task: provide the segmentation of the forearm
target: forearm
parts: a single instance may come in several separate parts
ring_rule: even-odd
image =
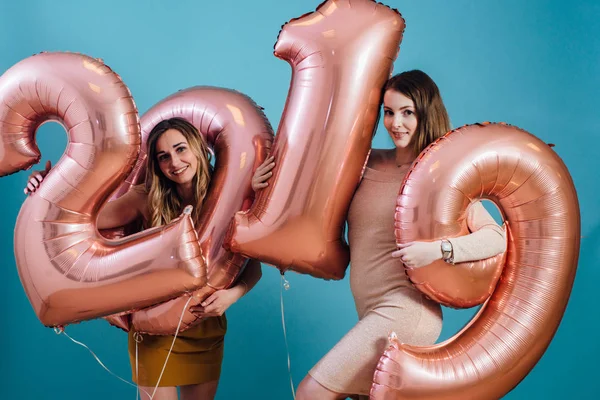
[[[506,241],[503,230],[497,226],[493,226],[485,227],[465,236],[449,239],[452,245],[454,260],[455,263],[475,261],[492,257],[505,251],[506,249]]]
[[[241,297],[251,290],[255,286],[262,276],[262,271],[260,262],[256,260],[250,259],[247,265],[237,281],[236,285],[234,285],[231,289],[235,290],[239,296],[237,297]]]

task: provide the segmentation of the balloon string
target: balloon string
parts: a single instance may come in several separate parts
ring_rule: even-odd
[[[135,342],[135,368],[136,378],[136,382],[139,382],[139,378],[138,359],[138,343],[136,339]],[[138,400],[139,396],[139,390],[140,392],[139,385],[139,384],[135,386],[137,387],[136,394],[136,400]]]
[[[158,379],[157,383],[150,399],[151,400],[153,399],[156,392],[158,388],[164,372],[167,365],[170,354],[171,354],[182,323],[185,313],[189,304],[193,297],[194,296],[190,296],[183,309],[180,318],[172,343],[166,358],[161,372]]]
[[[135,342],[135,366],[136,378],[136,382],[139,382],[139,368],[138,355],[139,343],[141,343],[143,339],[143,336],[138,332],[134,332],[133,334],[133,338]],[[136,400],[140,397],[139,392],[139,385],[140,384],[136,385],[137,389],[136,394]],[[148,396],[151,396],[148,394],[147,392]]]
[[[163,375],[178,334],[186,311],[189,304],[192,299],[192,296],[190,296],[184,307],[170,348],[155,388],[151,396],[145,389],[140,389],[138,384],[136,385],[122,378],[111,371],[87,345],[72,338],[64,330],[64,328],[53,328],[58,335],[63,334],[73,342],[83,347],[88,350],[99,364],[109,373],[121,381],[131,386],[136,388],[136,400],[138,399],[140,390],[141,390],[152,400],[154,397],[158,388]],[[136,380],[139,380],[138,371],[138,343],[142,341],[142,335],[136,332],[134,334],[134,339],[136,343],[135,362]]]
[[[294,400],[296,399],[294,385],[291,370],[291,361],[290,354],[287,337],[285,320],[284,309],[283,291],[290,288],[289,282],[285,278],[283,272],[281,275],[280,300],[282,323],[284,338],[286,348],[287,358],[288,372],[290,380],[291,389]]]
[[[58,335],[63,334],[69,339],[76,344],[81,346],[88,350],[99,364],[109,373],[121,381],[129,385],[134,387],[139,390],[138,386],[122,378],[114,373],[108,368],[105,365],[99,358],[88,346],[83,343],[76,340],[71,337],[65,332],[63,328],[53,328]],[[147,392],[145,393],[150,395]]]

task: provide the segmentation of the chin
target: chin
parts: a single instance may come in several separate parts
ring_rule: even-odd
[[[183,183],[191,183],[193,180],[195,176],[195,173],[191,171],[187,173],[182,178]]]
[[[400,149],[404,149],[409,148],[410,144],[409,142],[398,142],[394,141],[395,148]]]

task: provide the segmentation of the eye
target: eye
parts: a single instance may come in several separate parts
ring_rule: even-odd
[[[413,115],[415,113],[411,110],[407,109],[404,111],[404,115],[407,116]]]
[[[162,154],[158,156],[158,161],[161,162],[168,160],[169,156],[166,154]]]
[[[384,110],[384,115],[388,116],[392,116],[393,114],[394,113],[390,110]]]
[[[181,146],[179,147],[175,150],[179,153],[181,153],[185,151],[186,149],[186,147],[185,146]]]

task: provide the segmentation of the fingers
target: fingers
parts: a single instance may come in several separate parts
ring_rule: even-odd
[[[407,254],[407,250],[406,248],[402,248],[404,249],[397,250],[393,252],[392,253],[392,257],[397,258],[401,258]]]
[[[31,193],[35,192],[36,188],[30,181],[27,185],[27,189],[26,190],[30,193]]]
[[[406,249],[400,249],[402,250],[397,250],[393,252],[392,253],[392,257],[395,258],[399,258],[400,260],[406,268],[412,268],[413,264],[413,261],[411,257],[406,254],[407,253]]]
[[[271,178],[273,174],[271,170],[275,167],[274,156],[269,156],[257,169],[254,174],[252,180],[252,187],[254,191],[259,190],[268,186],[267,180]]]
[[[406,242],[408,243],[398,244],[397,243],[397,248],[402,249],[413,245],[416,242]]]
[[[43,179],[39,174],[38,172],[36,175],[36,176],[30,178],[29,182],[34,185],[36,189],[39,188],[40,184]],[[40,176],[40,178],[37,177]]]
[[[395,258],[401,258],[403,254],[402,250],[397,250],[393,252],[392,253],[392,257]]]
[[[50,160],[48,160],[45,165],[45,169],[42,171],[35,171],[29,176],[27,185],[23,192],[26,194],[31,194],[39,188],[41,183],[50,170],[52,166]]]
[[[257,169],[254,175],[255,178],[262,177],[263,177],[269,174],[272,174],[272,172],[269,172],[274,168],[275,164],[274,163],[270,163],[265,167]]]
[[[256,189],[260,189],[264,188],[268,186],[268,183],[266,182],[264,183],[257,183],[253,185],[253,187],[256,191]]]
[[[273,169],[275,165],[274,160],[274,156],[270,156],[258,167],[255,173],[255,175],[265,175],[265,174]]]
[[[274,159],[274,156],[272,155],[268,157],[263,161],[263,162],[260,167],[264,167],[268,165],[269,164],[273,163]]]
[[[220,316],[224,313],[223,312],[220,307],[219,307],[213,303],[213,304],[205,308],[200,306],[195,306],[190,308],[190,311],[194,314],[199,318],[204,318]]]
[[[218,297],[215,292],[201,303],[201,306],[205,308],[214,302]]]
[[[260,175],[255,177],[255,180],[257,184],[264,182],[270,178],[273,174],[272,172],[268,172],[268,173]]]
[[[206,315],[211,315],[216,313],[218,309],[218,305],[215,303],[213,303],[206,307],[205,308],[203,314]]]

